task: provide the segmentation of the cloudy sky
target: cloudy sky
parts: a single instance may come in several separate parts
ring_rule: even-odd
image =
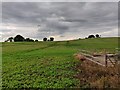
[[[2,5],[2,25],[0,28],[0,37],[2,34],[2,39],[3,41],[7,39],[8,37],[13,36],[13,37],[17,35],[18,34],[20,34],[25,37],[30,37],[30,38],[42,40],[42,38],[46,37],[48,38],[52,36],[55,37],[55,40],[67,40],[72,39],[83,38],[91,34],[99,34],[103,37],[119,36],[118,35],[118,3],[116,2],[3,2]]]

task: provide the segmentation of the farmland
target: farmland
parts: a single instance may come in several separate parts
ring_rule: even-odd
[[[84,39],[78,40],[64,41],[44,42],[6,42],[2,43],[2,87],[5,88],[69,88],[67,87],[75,88],[79,88],[81,84],[80,80],[74,77],[75,74],[79,72],[75,67],[78,63],[82,63],[80,61],[75,59],[74,56],[74,54],[79,52],[79,51],[83,49],[92,52],[109,52],[114,53],[116,52],[115,48],[118,48],[118,38],[97,38],[95,39]]]

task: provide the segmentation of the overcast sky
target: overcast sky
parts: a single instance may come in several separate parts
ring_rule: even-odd
[[[85,2],[62,2],[48,2],[50,3],[44,2],[3,2],[2,5],[2,27],[0,27],[0,35],[2,35],[2,39],[3,41],[7,39],[8,37],[13,36],[13,37],[19,34],[27,38],[28,37],[35,39],[43,40],[41,39],[45,37],[47,37],[48,38],[52,36],[56,39],[54,40],[66,40],[73,39],[82,38],[86,37],[91,34],[99,34],[103,37],[119,36],[118,35],[118,3],[116,2]]]

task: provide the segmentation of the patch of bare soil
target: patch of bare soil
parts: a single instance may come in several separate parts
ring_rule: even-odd
[[[78,72],[75,76],[74,74],[74,77],[80,80],[80,86],[78,87],[85,88],[100,88],[98,89],[105,88],[115,88],[119,89],[120,87],[120,77],[119,79],[120,75],[120,69],[117,67],[120,67],[120,64],[115,67],[104,67],[92,62],[88,60],[83,60],[85,61],[79,61],[81,62],[77,64],[75,68]]]

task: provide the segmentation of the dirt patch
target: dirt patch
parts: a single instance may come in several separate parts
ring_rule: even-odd
[[[79,61],[82,63],[78,63],[75,68],[78,72],[75,76],[74,74],[74,77],[80,80],[80,86],[78,87],[87,88],[120,88],[120,81],[119,79],[120,75],[118,67],[120,67],[120,65],[118,65],[115,67],[103,67],[99,65],[88,60],[83,60],[85,61]]]

